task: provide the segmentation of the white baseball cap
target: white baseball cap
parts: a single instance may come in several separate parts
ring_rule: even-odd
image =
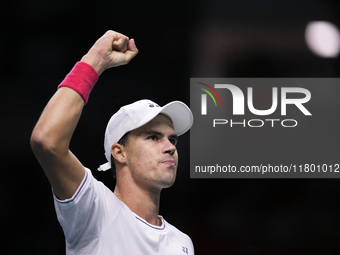
[[[161,113],[167,115],[172,120],[175,132],[179,136],[183,134],[190,129],[193,123],[193,116],[191,111],[187,105],[179,101],[174,101],[169,103],[162,107],[152,101],[147,99],[143,99],[128,105],[121,107],[119,111],[114,114],[109,121],[105,133],[104,145],[105,153],[105,157],[109,161],[98,168],[99,171],[105,171],[111,168],[111,146],[116,143],[128,132],[138,128],[144,125]]]

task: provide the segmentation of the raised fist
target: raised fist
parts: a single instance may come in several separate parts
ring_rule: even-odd
[[[89,64],[97,71],[99,75],[105,70],[109,68],[121,65],[127,64],[133,57],[137,55],[138,51],[134,39],[130,39],[126,36],[120,33],[110,30],[98,39],[85,56],[80,60]]]

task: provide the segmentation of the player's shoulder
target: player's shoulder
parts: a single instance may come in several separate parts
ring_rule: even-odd
[[[164,219],[165,223],[171,232],[177,236],[187,239],[188,239],[188,241],[192,242],[190,237],[185,233],[180,230],[176,227],[168,222]]]
[[[194,248],[193,243],[191,239],[187,234],[183,232],[173,225],[169,223],[164,220],[167,225],[170,233],[171,231],[171,235],[175,236],[174,240],[175,239],[177,239],[178,242],[181,243],[182,247],[182,251],[186,254],[194,254]]]
[[[117,209],[122,207],[121,202],[115,195],[113,191],[102,182],[99,180],[97,180],[90,169],[85,167],[86,173],[86,175],[83,181],[82,187],[79,187],[85,191],[82,191],[82,197],[88,197],[85,199],[93,199],[93,202],[97,204],[101,207],[101,209],[110,211],[111,209],[115,211],[117,211]]]
[[[120,212],[122,207],[123,207],[123,203],[117,198],[113,191],[102,182],[94,177],[91,170],[87,168],[85,169],[88,173],[90,181],[89,180],[88,189],[93,190],[88,193],[92,193],[93,194],[88,194],[93,200],[93,206],[96,205],[99,211],[104,215],[108,216],[108,218],[111,222],[116,219],[116,218]]]

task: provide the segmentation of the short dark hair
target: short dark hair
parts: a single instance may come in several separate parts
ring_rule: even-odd
[[[128,141],[128,137],[130,133],[130,131],[126,133],[119,139],[118,144],[125,146],[126,146],[126,145]],[[114,178],[116,178],[116,171],[115,160],[113,156],[112,155],[111,153],[111,168],[113,175]]]

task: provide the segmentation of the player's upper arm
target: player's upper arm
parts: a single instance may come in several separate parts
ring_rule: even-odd
[[[50,183],[53,188],[53,191],[56,197],[61,200],[71,198],[79,186],[85,174],[85,170],[83,166],[70,150],[66,155],[61,156],[57,154],[52,150],[45,148],[43,144],[38,143],[33,139],[31,141],[31,145],[35,155],[43,169]]]
[[[80,116],[84,103],[81,97],[73,90],[66,88],[60,88],[55,94],[48,103],[40,117],[32,133],[30,142],[33,151],[49,180],[55,194],[58,199],[66,199],[71,197],[77,189],[81,182],[85,174],[85,170],[83,166],[75,156],[69,151],[69,145],[71,138]]]

